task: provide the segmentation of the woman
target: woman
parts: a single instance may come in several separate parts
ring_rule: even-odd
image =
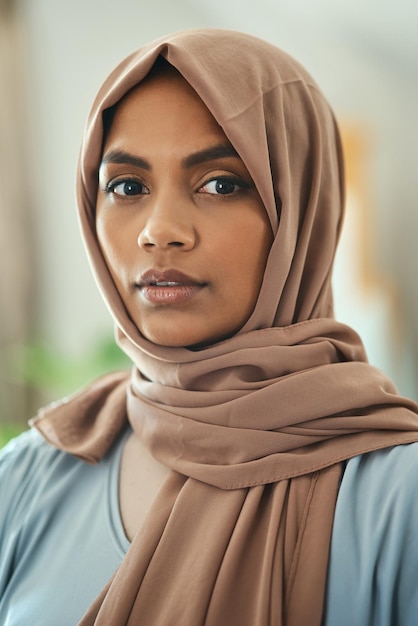
[[[417,601],[406,581],[396,598],[386,600],[393,576],[399,581],[399,568],[376,573],[376,562],[388,563],[382,548],[396,545],[402,526],[392,524],[392,509],[380,510],[389,483],[392,501],[404,503],[395,514],[410,524],[413,478],[417,463],[417,406],[398,396],[391,382],[369,365],[357,334],[333,319],[330,278],[342,218],[343,172],[340,141],[332,113],[312,78],[291,57],[252,36],[226,31],[206,30],[181,33],[160,39],[130,56],[107,78],[94,103],[82,145],[78,182],[78,203],[83,234],[95,276],[116,323],[118,343],[133,361],[133,372],[106,376],[75,396],[41,412],[30,431],[3,452],[2,539],[0,616],[6,624],[113,624],[239,626],[411,623]],[[381,519],[388,533],[377,532],[377,557],[363,562],[359,553]],[[364,519],[354,496],[371,503]],[[416,563],[409,545],[407,569]],[[352,559],[342,548],[352,540]],[[407,606],[397,602],[409,595]]]

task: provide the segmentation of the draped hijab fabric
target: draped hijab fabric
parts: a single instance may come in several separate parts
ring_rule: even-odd
[[[156,458],[172,470],[117,572],[79,624],[217,626],[320,626],[333,517],[344,460],[357,454],[418,440],[417,406],[399,395],[389,379],[369,364],[357,333],[333,320],[331,270],[342,221],[344,194],[342,151],[334,116],[315,82],[297,62],[277,48],[252,36],[225,30],[210,29],[180,32],[160,39],[134,52],[113,71],[98,93],[86,127],[80,157],[77,189],[80,223],[95,278],[114,319],[118,343],[133,362],[132,373],[109,374],[66,401],[41,411],[34,424],[52,444],[92,463],[101,461],[127,420]],[[254,181],[270,219],[274,237],[256,307],[243,328],[231,338],[201,350],[157,346],[145,340],[128,315],[99,248],[95,226],[95,207],[103,138],[103,112],[112,107],[148,74],[159,55],[175,67],[197,92],[243,160]]]

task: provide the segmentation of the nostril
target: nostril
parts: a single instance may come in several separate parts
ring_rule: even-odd
[[[145,248],[153,248],[159,245],[155,242],[150,241],[144,242],[145,241],[141,242],[140,241],[140,245]],[[173,247],[180,248],[185,246],[185,242],[176,241],[172,241],[174,242],[169,242],[166,247]]]
[[[193,248],[196,242],[196,235],[193,227],[184,226],[184,224],[168,222],[160,220],[158,222],[155,220],[147,224],[140,233],[137,240],[138,246],[150,251],[156,248],[166,249],[173,248],[184,250]]]

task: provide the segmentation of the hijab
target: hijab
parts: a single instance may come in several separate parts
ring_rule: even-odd
[[[316,83],[298,63],[276,47],[252,36],[223,29],[183,31],[154,41],[130,55],[110,74],[97,95],[85,130],[79,162],[77,194],[81,228],[94,275],[115,322],[117,342],[133,362],[132,373],[109,374],[63,403],[42,410],[34,424],[52,444],[89,462],[100,462],[127,421],[155,457],[172,470],[117,572],[79,624],[216,626],[319,625],[321,620],[333,515],[345,459],[374,450],[418,440],[417,405],[400,397],[392,384],[381,372],[369,365],[360,339],[353,330],[334,321],[330,275],[342,221],[344,193],[342,148],[334,116]],[[103,112],[113,107],[147,75],[160,55],[176,68],[202,99],[244,162],[264,203],[274,235],[255,309],[241,330],[230,338],[200,350],[159,346],[148,342],[133,323],[114,284],[98,244],[95,225],[95,207],[103,139]]]

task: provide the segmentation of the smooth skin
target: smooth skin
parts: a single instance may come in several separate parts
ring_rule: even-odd
[[[156,344],[167,346],[204,346],[231,336],[243,326],[255,307],[273,237],[266,211],[246,167],[207,108],[186,81],[174,71],[147,79],[126,96],[118,106],[104,148],[97,202],[97,231],[100,244],[114,281],[132,319],[145,337]],[[160,287],[141,285],[141,279],[145,272],[174,272],[186,274],[187,280]]]
[[[231,336],[243,326],[255,307],[273,237],[269,221],[261,199],[244,164],[209,111],[191,87],[174,69],[149,77],[125,97],[117,107],[105,143],[99,174],[96,220],[98,239],[113,279],[131,318],[145,338],[159,345],[200,348]],[[133,432],[123,450],[120,477],[120,510],[127,537],[133,539],[169,470],[154,459]]]

